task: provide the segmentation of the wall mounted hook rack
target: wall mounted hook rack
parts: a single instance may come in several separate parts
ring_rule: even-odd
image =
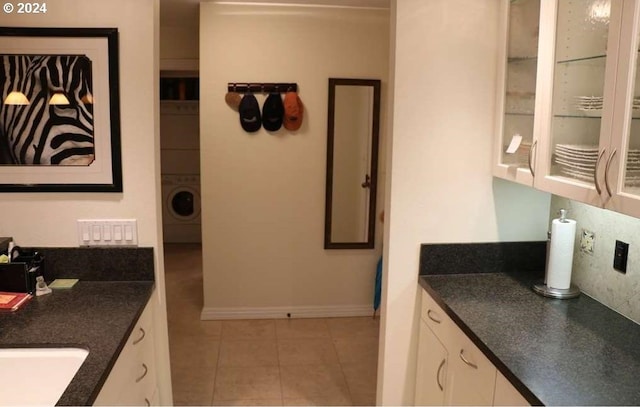
[[[250,91],[254,93],[270,93],[275,92],[282,93],[292,91],[297,93],[297,83],[248,83],[228,83],[228,92],[246,93]]]

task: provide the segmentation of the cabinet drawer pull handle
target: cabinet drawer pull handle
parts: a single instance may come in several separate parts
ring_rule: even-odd
[[[144,338],[146,334],[145,330],[143,328],[139,328],[139,329],[141,332],[141,336],[137,339],[133,341],[133,345],[135,345],[141,342]]]
[[[440,324],[442,321],[439,319],[433,316],[434,315],[433,311],[429,309],[427,312],[427,316],[434,322],[438,324]]]
[[[148,367],[143,362],[142,366],[144,370],[143,374],[134,381],[137,383],[138,383],[147,375],[148,371]]]
[[[144,400],[147,407],[150,407],[151,405],[151,404],[148,398],[145,398]]]
[[[609,169],[615,155],[616,155],[617,151],[615,148],[611,155],[610,155],[605,167],[605,186],[607,191],[609,195],[609,197],[612,197],[612,192],[610,187],[608,177],[609,179]]]
[[[529,152],[528,157],[528,165],[531,173],[534,178],[535,176],[535,172],[533,168],[532,162],[534,149],[536,149],[538,140],[535,140],[532,145]]]
[[[599,155],[595,165],[594,174],[594,183],[597,192],[599,196],[602,192],[601,188],[598,182],[598,172],[599,164],[602,158],[606,151],[606,149],[603,149],[601,153]]]
[[[441,391],[444,391],[444,388],[440,381],[441,371],[444,366],[446,359],[443,359],[440,364],[438,368],[436,378],[437,384]]]
[[[478,369],[478,366],[475,364],[466,359],[464,355],[464,351],[462,348],[459,355],[462,361],[469,366],[475,369]]]

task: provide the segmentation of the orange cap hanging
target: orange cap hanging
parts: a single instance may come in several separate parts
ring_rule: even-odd
[[[286,92],[284,99],[284,112],[283,125],[287,130],[294,131],[298,130],[302,124],[304,107],[299,96],[298,96],[297,92]]]

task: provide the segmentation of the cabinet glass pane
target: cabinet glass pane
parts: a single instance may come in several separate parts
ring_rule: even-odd
[[[633,99],[629,102],[632,110],[632,118],[630,128],[630,133],[627,140],[627,151],[625,159],[626,164],[623,170],[624,176],[623,190],[624,192],[640,196],[640,68],[639,70],[640,55],[636,52],[636,60],[634,65],[635,69],[635,81]],[[640,38],[636,38],[636,49],[640,50]]]
[[[610,1],[602,0],[559,0],[556,33],[554,79],[553,87],[552,152],[551,175],[567,177],[593,184],[595,166],[598,154],[603,106],[610,101],[603,100],[605,84],[605,69],[607,61],[607,43],[609,27]]]
[[[508,53],[506,77],[506,92],[504,109],[502,163],[520,166],[527,166],[529,152],[533,137],[533,127],[537,65],[540,0],[511,0],[509,14]],[[513,153],[507,153],[507,148],[515,135],[519,135],[523,138],[520,147]]]

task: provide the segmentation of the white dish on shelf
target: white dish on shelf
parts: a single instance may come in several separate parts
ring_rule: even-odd
[[[595,170],[595,166],[588,167],[584,167],[568,164],[561,162],[556,161],[556,164],[561,168],[562,168],[573,171],[580,172],[587,174],[592,174]]]
[[[603,96],[574,96],[574,100],[575,99],[582,101],[601,101],[603,100]]]
[[[597,156],[599,152],[598,146],[584,145],[555,144],[555,150],[565,152],[569,154],[579,155],[584,156]]]
[[[570,161],[589,163],[595,163],[599,157],[596,155],[586,155],[572,154],[561,151],[556,151],[553,153],[557,156]]]
[[[578,170],[593,171],[595,168],[595,164],[581,164],[568,161],[559,158],[557,156],[555,162],[562,166],[569,168]]]
[[[593,174],[588,174],[580,172],[569,170],[570,169],[561,168],[560,171],[563,175],[573,178],[579,179],[585,181],[589,181],[593,182]]]
[[[555,158],[556,160],[572,164],[579,165],[587,167],[595,167],[598,160],[595,158],[583,158],[567,157],[556,153]]]

